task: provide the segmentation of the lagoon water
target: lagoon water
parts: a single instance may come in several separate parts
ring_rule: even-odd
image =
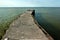
[[[16,16],[23,13],[25,11],[29,9],[35,9],[36,13],[35,14],[35,18],[42,27],[52,36],[55,40],[59,40],[60,38],[60,7],[10,7],[12,8],[8,7],[4,7],[6,8],[0,7],[0,24],[2,24],[6,22],[6,21],[10,21],[12,19]]]

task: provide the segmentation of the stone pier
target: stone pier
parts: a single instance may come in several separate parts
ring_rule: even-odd
[[[3,36],[2,40],[53,40],[51,36],[48,37],[45,33],[44,35],[44,33],[38,26],[34,21],[35,20],[33,16],[34,14],[35,16],[35,12],[33,10],[29,10],[25,12],[21,15],[20,16],[20,17],[11,23],[8,30],[7,30],[5,35]]]

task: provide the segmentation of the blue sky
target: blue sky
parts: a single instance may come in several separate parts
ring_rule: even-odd
[[[60,7],[60,0],[0,0],[0,7]]]

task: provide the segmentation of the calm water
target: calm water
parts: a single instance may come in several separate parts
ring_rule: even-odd
[[[36,13],[35,17],[38,22],[50,35],[56,40],[60,40],[60,8],[39,8],[37,12]]]
[[[35,9],[36,10],[35,17],[38,22],[53,38],[54,36],[54,39],[59,40],[60,36],[60,8],[58,7],[53,8],[55,7],[36,7],[38,8],[35,7],[33,8],[0,8],[0,25],[2,23],[6,23],[4,22],[10,20],[14,18],[14,16],[16,16],[20,14],[28,9]]]

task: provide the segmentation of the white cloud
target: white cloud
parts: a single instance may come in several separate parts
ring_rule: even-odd
[[[3,0],[1,1],[0,2],[0,7],[3,6],[12,6],[16,4],[16,3],[12,1],[7,1]]]
[[[49,7],[60,6],[59,3],[60,5],[60,1],[58,0],[59,1],[55,0],[0,0],[0,7]]]
[[[26,7],[30,6],[28,7],[32,6],[31,7],[35,6],[35,5],[29,2],[20,1],[18,2],[10,0],[1,0],[0,3],[0,7]]]

